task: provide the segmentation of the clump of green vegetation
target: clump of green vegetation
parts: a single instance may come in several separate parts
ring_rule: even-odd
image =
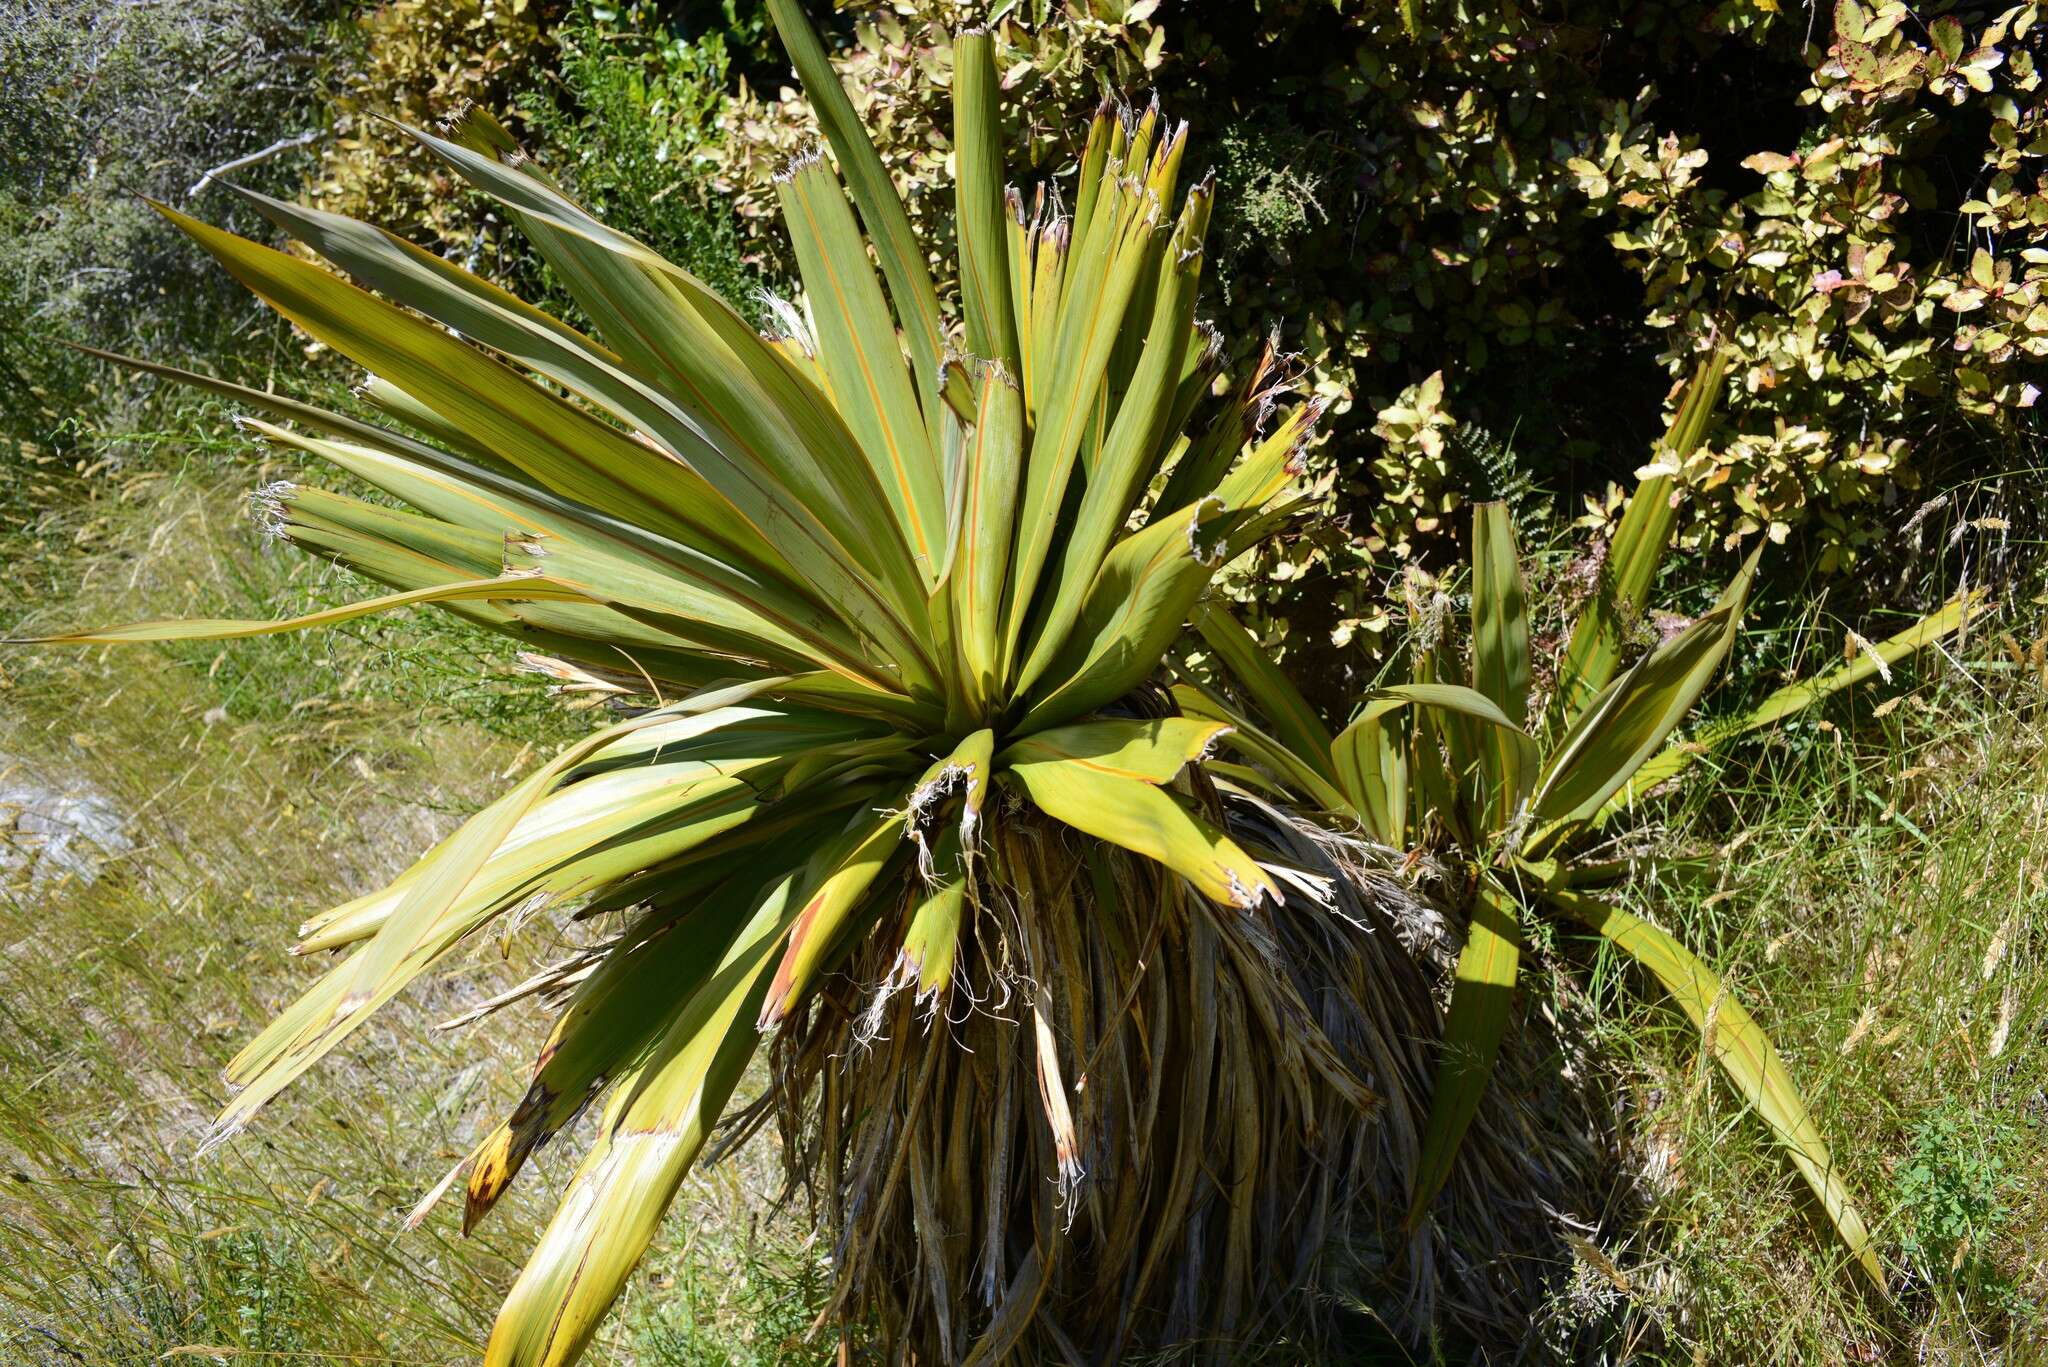
[[[206,351],[230,371],[275,363],[280,331],[174,245],[177,236],[137,196],[204,204],[246,230],[258,222],[203,179],[207,171],[238,158],[257,157],[235,173],[246,183],[273,190],[294,184],[309,157],[305,141],[319,129],[320,57],[331,11],[324,1],[193,0],[189,5],[101,4],[91,0],[29,0],[0,17],[0,527],[21,526],[80,494],[81,471],[105,472],[113,455],[94,446],[101,425],[134,426],[146,420],[130,389],[106,384],[103,368],[61,345],[67,341],[131,348]]]
[[[2003,1157],[1977,1118],[1950,1105],[1930,1113],[1913,1129],[1911,1159],[1894,1173],[1894,1183],[1903,1218],[1902,1251],[1915,1262],[1920,1276],[1936,1282],[1948,1282],[1979,1257],[1977,1249],[1989,1246],[2012,1214],[2003,1197],[2009,1180]]]
[[[757,322],[764,276],[744,260],[738,218],[709,186],[724,134],[720,124],[733,67],[724,31],[713,30],[691,38],[669,27],[653,3],[634,3],[621,11],[582,0],[550,35],[559,55],[548,78],[522,97],[518,105],[541,153],[587,211],[678,261]],[[575,308],[571,293],[549,279],[543,301],[562,312]]]

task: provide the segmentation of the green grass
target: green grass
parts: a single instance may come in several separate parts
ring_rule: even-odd
[[[58,789],[99,792],[126,818],[133,845],[97,877],[0,887],[0,1361],[42,1364],[241,1360],[466,1363],[581,1146],[575,1133],[554,1147],[470,1241],[458,1237],[459,1192],[414,1233],[402,1230],[405,1213],[515,1100],[547,1022],[539,1010],[508,1012],[510,1029],[446,1033],[433,1027],[564,951],[545,921],[458,959],[276,1105],[248,1134],[203,1160],[194,1150],[222,1095],[218,1071],[235,1048],[316,974],[284,953],[300,917],[387,879],[516,771],[580,727],[527,677],[504,674],[500,642],[428,621],[389,620],[342,636],[269,638],[220,648],[45,651],[8,648],[0,667],[0,767]],[[172,613],[274,617],[371,591],[318,562],[261,541],[219,480],[222,435],[202,411],[166,419],[201,436],[136,456],[137,472],[92,501],[60,506],[6,548],[0,634]],[[598,1359],[658,1365],[786,1361],[821,1291],[822,1255],[802,1244],[798,1219],[755,1226],[778,1167],[771,1138],[696,1179]]]
[[[1790,727],[1697,776],[1650,844],[1708,857],[1708,879],[1637,891],[1639,908],[1705,951],[1785,1052],[1905,1287],[1890,1311],[1862,1298],[1793,1173],[1727,1089],[1716,1085],[1696,1033],[1619,964],[1600,957],[1559,975],[1560,992],[1594,1006],[1598,1041],[1615,1064],[1628,1154],[1650,1199],[1645,1219],[1595,1238],[1629,1289],[1587,1260],[1561,1301],[1565,1319],[1602,1319],[1648,1363],[2022,1362],[2048,1332],[2048,1170],[2041,1141],[2048,1116],[2048,978],[2039,967],[2048,929],[2048,778],[2041,675],[1995,662],[2003,647],[1983,636],[1963,650],[1971,668],[1936,659],[1891,686],[1872,683],[1826,720]]]

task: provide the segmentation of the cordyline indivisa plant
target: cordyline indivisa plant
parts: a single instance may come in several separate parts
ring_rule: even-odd
[[[1456,867],[1469,919],[1443,1031],[1442,1056],[1410,1194],[1409,1222],[1420,1221],[1442,1189],[1486,1088],[1508,1024],[1527,917],[1555,913],[1591,929],[1639,963],[1708,1036],[1709,1051],[1777,1138],[1822,1205],[1856,1264],[1881,1293],[1885,1275],[1846,1184],[1774,1045],[1714,972],[1668,934],[1600,895],[1632,877],[1641,860],[1589,855],[1595,837],[1635,798],[1667,783],[1713,746],[1784,719],[1961,629],[1987,605],[1971,591],[1881,643],[1863,643],[1849,663],[1778,690],[1752,711],[1722,720],[1682,743],[1672,738],[1736,642],[1759,550],[1708,611],[1690,622],[1673,617],[1671,635],[1621,668],[1675,530],[1674,467],[1698,449],[1724,375],[1725,354],[1704,361],[1596,567],[1599,583],[1572,624],[1547,690],[1538,690],[1523,575],[1510,510],[1500,502],[1477,504],[1472,520],[1468,626],[1461,644],[1451,598],[1425,576],[1411,573],[1409,681],[1380,687],[1334,732],[1221,603],[1198,604],[1195,624],[1242,706],[1210,687],[1174,685],[1179,710],[1230,725],[1223,742],[1259,767],[1214,766],[1218,774],[1319,813],[1347,818],[1384,846],[1430,852]]]
[[[596,328],[593,338],[373,226],[251,194],[272,222],[354,279],[162,210],[253,291],[324,346],[364,367],[371,422],[147,362],[112,359],[238,399],[261,440],[332,464],[402,506],[286,483],[259,497],[273,531],[396,591],[287,622],[148,622],[51,640],[236,639],[429,602],[514,637],[564,686],[610,700],[617,719],[541,765],[384,889],[311,919],[300,949],[346,955],[234,1059],[216,1143],[495,917],[557,907],[598,932],[584,951],[476,1012],[537,996],[559,1008],[524,1095],[468,1159],[465,1229],[486,1215],[533,1153],[590,1107],[589,1148],[491,1333],[490,1364],[567,1363],[588,1345],[722,1118],[724,1146],[775,1119],[793,1172],[819,1192],[834,1251],[831,1312],[921,1360],[1108,1359],[1142,1348],[1269,1339],[1330,1248],[1362,1232],[1414,1284],[1439,1277],[1424,1223],[1492,1220],[1486,1200],[1422,1221],[1479,1104],[1470,1085],[1442,1087],[1427,1137],[1406,1119],[1440,1021],[1427,978],[1393,927],[1407,894],[1366,843],[1317,831],[1255,794],[1262,785],[1403,845],[1424,812],[1499,812],[1516,834],[1487,864],[1450,1020],[1491,1061],[1516,957],[1498,927],[1508,884],[1576,896],[1552,873],[1556,836],[1608,800],[1618,748],[1638,761],[1664,743],[1724,651],[1742,595],[1613,683],[1614,647],[1547,760],[1521,725],[1529,670],[1511,543],[1481,514],[1472,688],[1420,673],[1332,741],[1290,689],[1259,692],[1283,745],[1200,692],[1162,688],[1162,664],[1217,571],[1287,521],[1292,463],[1318,415],[1260,366],[1232,387],[1217,373],[1222,347],[1193,319],[1213,187],[1180,188],[1185,129],[1106,105],[1089,130],[1069,212],[1003,185],[991,38],[960,35],[954,77],[959,309],[948,313],[892,184],[793,0],[770,5],[836,159],[800,157],[778,187],[805,294],[766,336],[684,270],[587,215],[478,110],[415,137],[525,232]],[[1548,1160],[1514,1135],[1496,1152],[1473,1126],[1459,1168],[1528,1174]],[[1867,1266],[1876,1266],[1834,1178],[1815,1182]],[[1415,752],[1383,747],[1398,707],[1430,719]],[[764,1043],[767,1092],[728,1110]],[[1786,1132],[1803,1167],[1826,1160],[1805,1121]],[[1266,769],[1206,764],[1226,738]],[[1473,981],[1491,986],[1481,1029],[1465,1027]],[[1751,1038],[1723,1007],[1722,1052]],[[1427,1292],[1400,1323],[1426,1333]],[[1209,640],[1243,646],[1214,615]]]

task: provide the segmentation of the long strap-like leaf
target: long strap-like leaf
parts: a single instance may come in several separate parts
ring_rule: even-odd
[[[1671,473],[1657,473],[1638,484],[1611,541],[1597,591],[1576,622],[1558,673],[1557,702],[1562,719],[1574,720],[1612,680],[1624,649],[1627,623],[1642,612],[1670,541],[1676,517],[1674,499],[1680,487]],[[1656,459],[1682,465],[1701,445],[1719,398],[1728,355],[1718,349],[1701,363],[1656,454]]]
[[[908,345],[930,429],[938,430],[938,379],[943,353],[943,330],[937,298],[924,249],[916,239],[901,199],[832,65],[824,47],[796,0],[769,0],[768,11],[835,155],[874,247]]]
[[[1667,746],[1639,767],[1625,786],[1610,797],[1596,819],[1603,823],[1634,800],[1677,777],[1697,758],[1741,736],[1786,719],[1833,694],[1862,681],[1955,632],[1988,606],[1981,589],[1956,599],[1902,631],[1857,653],[1856,657],[1816,677],[1779,688],[1755,709],[1709,726],[1686,743]]]
[[[1545,897],[1565,913],[1596,931],[1650,971],[1695,1025],[1705,1032],[1705,1046],[1748,1102],[1755,1107],[1822,1204],[1854,1260],[1881,1294],[1885,1288],[1885,1275],[1843,1175],[1834,1162],[1806,1104],[1768,1036],[1712,970],[1665,931],[1599,899],[1565,890],[1550,890]]]
[[[1484,1095],[1510,1015],[1520,955],[1519,905],[1509,892],[1488,876],[1482,878],[1473,903],[1466,944],[1461,952],[1443,1033],[1442,1052],[1413,1184],[1408,1219],[1411,1228],[1420,1222],[1451,1174],[1456,1154]]]

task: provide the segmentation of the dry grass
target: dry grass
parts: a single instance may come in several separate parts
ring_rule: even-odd
[[[1597,1007],[1600,1045],[1620,1065],[1629,1102],[1623,1119],[1658,1198],[1643,1226],[1603,1229],[1560,1303],[1566,1317],[1606,1321],[1630,1361],[1691,1363],[2029,1363],[2048,1334],[2048,1170],[2040,1143],[2048,1108],[2048,776],[2042,679],[1998,662],[2004,649],[1988,639],[1971,650],[1972,668],[1937,659],[1891,687],[1874,686],[1829,722],[1809,723],[1751,747],[1689,788],[1656,843],[1707,856],[1708,878],[1640,893],[1648,912],[1707,953],[1778,1041],[1875,1224],[1899,1296],[1889,1310],[1860,1297],[1792,1172],[1725,1088],[1715,1086],[1695,1032],[1608,959],[1587,959],[1562,989]]]
[[[194,1147],[222,1096],[218,1069],[235,1047],[315,975],[283,952],[300,917],[384,880],[574,722],[487,671],[490,642],[402,623],[321,642],[289,638],[183,651],[9,652],[0,666],[0,747],[11,785],[100,794],[123,816],[131,843],[93,879],[15,876],[0,897],[0,1358],[37,1363],[153,1363],[182,1348],[200,1359],[467,1362],[579,1146],[572,1134],[471,1241],[458,1238],[452,1208],[407,1234],[405,1213],[515,1099],[545,1024],[536,1014],[502,1029],[452,1034],[432,1028],[557,951],[545,925],[481,947],[411,995],[223,1152],[195,1161]],[[93,554],[18,567],[0,614],[10,632],[36,624],[184,613],[268,616],[357,591],[302,557],[259,546],[244,524],[221,522],[219,491],[152,480],[124,505],[108,503]],[[697,1179],[610,1339],[613,1360],[658,1363],[778,1361],[815,1300],[816,1261],[783,1225],[771,1241],[753,1235],[753,1214],[774,1153],[753,1150]]]

